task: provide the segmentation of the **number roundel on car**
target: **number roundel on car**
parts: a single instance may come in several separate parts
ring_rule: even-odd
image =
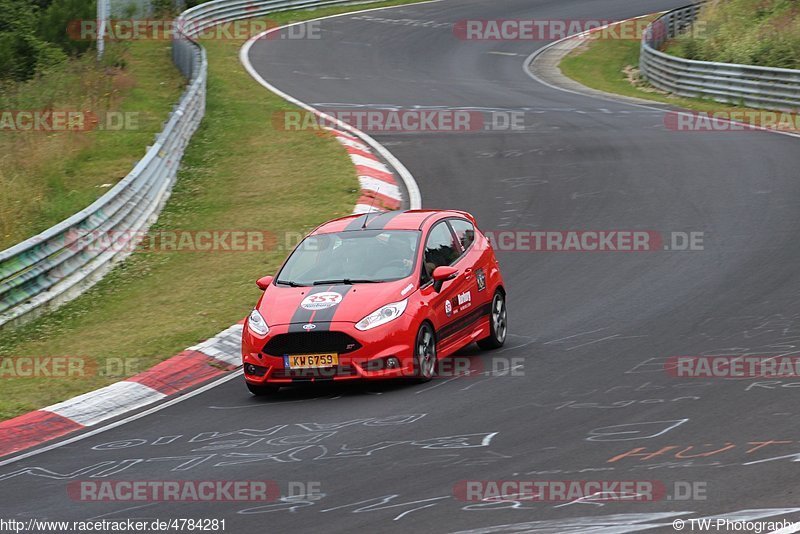
[[[308,310],[319,310],[329,308],[338,305],[342,299],[342,295],[335,292],[324,292],[315,294],[309,295],[301,302],[301,307]]]

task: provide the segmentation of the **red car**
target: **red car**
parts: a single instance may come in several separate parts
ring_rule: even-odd
[[[309,382],[412,377],[423,382],[432,378],[438,360],[475,341],[484,350],[503,346],[507,333],[506,293],[498,262],[487,238],[477,228],[472,215],[458,211],[412,210],[349,216],[325,223],[308,235],[289,256],[277,275],[260,278],[256,284],[265,292],[245,323],[242,346],[245,382],[254,395],[272,394],[283,385]]]

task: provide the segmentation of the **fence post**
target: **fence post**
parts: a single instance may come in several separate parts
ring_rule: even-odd
[[[97,22],[98,26],[97,43],[97,56],[98,60],[102,59],[105,48],[105,37],[110,14],[110,0],[97,0]]]

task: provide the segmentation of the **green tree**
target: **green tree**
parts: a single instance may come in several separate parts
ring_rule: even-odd
[[[6,79],[19,80],[27,79],[35,72],[40,48],[40,44],[35,35],[35,31],[38,11],[38,6],[17,0],[0,0],[0,76]]]
[[[39,18],[37,35],[44,41],[57,45],[66,53],[71,55],[84,52],[92,46],[92,42],[85,40],[76,40],[71,28],[77,28],[80,20],[96,20],[97,5],[96,0],[52,0],[47,8],[42,11]]]

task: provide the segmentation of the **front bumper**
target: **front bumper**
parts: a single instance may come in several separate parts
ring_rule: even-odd
[[[289,325],[270,326],[270,331],[266,337],[255,336],[245,325],[242,341],[242,351],[245,379],[253,385],[287,385],[297,383],[342,381],[366,379],[393,379],[414,376],[414,349],[416,330],[410,317],[403,315],[394,321],[367,331],[356,330],[354,323],[344,322],[318,323],[313,331],[297,331]],[[339,353],[339,366],[313,369],[287,369],[284,354],[276,354],[276,346],[282,351],[284,346],[300,347],[290,354]],[[317,346],[307,340],[331,337],[323,335],[327,332],[345,334],[355,340],[354,349],[343,352],[332,350],[330,344],[321,343]],[[390,357],[399,360],[399,367],[386,369],[386,363]],[[292,339],[287,343],[269,343],[276,339],[283,340]],[[267,347],[273,347],[267,352]]]

